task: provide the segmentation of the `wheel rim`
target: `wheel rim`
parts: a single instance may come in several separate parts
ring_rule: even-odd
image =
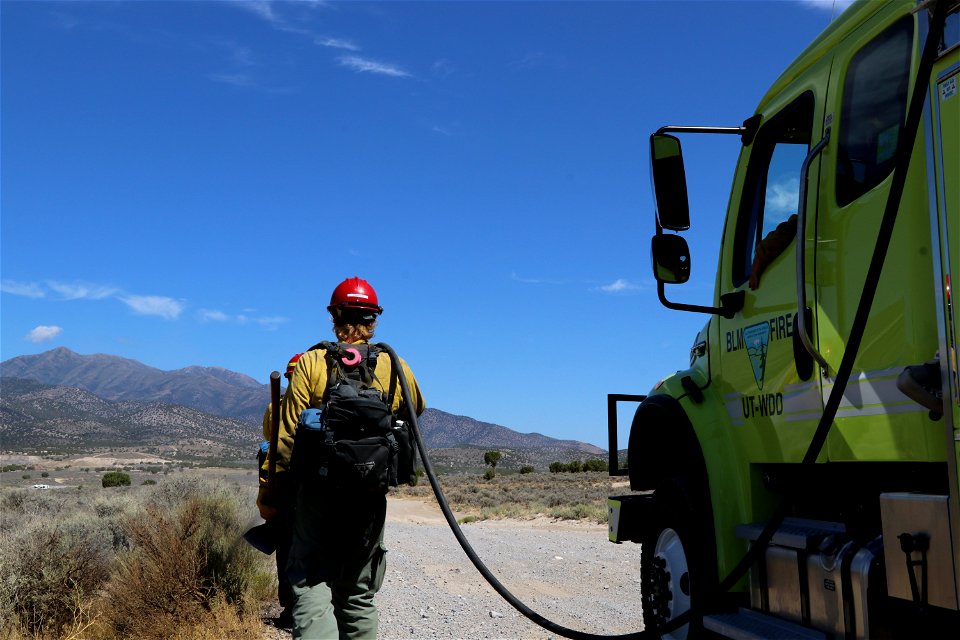
[[[648,600],[651,610],[654,614],[652,625],[659,626],[676,617],[690,609],[690,583],[688,558],[679,535],[673,529],[665,528],[659,536],[652,556]],[[661,637],[673,640],[686,640],[689,626],[685,625]]]

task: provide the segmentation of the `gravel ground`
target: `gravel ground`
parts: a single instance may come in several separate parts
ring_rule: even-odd
[[[503,585],[539,615],[570,629],[602,634],[620,634],[643,629],[639,597],[639,546],[610,544],[605,526],[575,522],[555,522],[543,518],[530,521],[507,520],[476,522],[463,525],[463,531],[477,553]],[[561,637],[540,628],[508,604],[488,585],[463,552],[435,504],[390,498],[385,542],[388,549],[387,576],[376,600],[380,613],[379,639],[388,640],[423,638],[470,640],[502,638],[536,639]],[[289,637],[273,633],[268,637]]]

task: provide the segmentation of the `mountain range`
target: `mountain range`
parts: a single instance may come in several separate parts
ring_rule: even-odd
[[[221,368],[195,366],[166,372],[132,360],[106,354],[82,355],[61,347],[35,355],[19,356],[0,363],[0,441],[4,450],[41,450],[78,451],[109,447],[138,448],[169,456],[225,461],[249,459],[261,437],[261,419],[269,398],[269,387],[247,376]],[[503,450],[505,468],[522,464],[548,464],[552,461],[605,456],[605,450],[579,441],[554,439],[538,433],[520,433],[505,427],[430,408],[419,419],[421,433],[437,467],[482,467],[482,448]]]

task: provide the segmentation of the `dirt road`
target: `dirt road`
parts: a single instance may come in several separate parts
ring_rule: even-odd
[[[462,525],[465,534],[479,556],[506,587],[537,613],[557,623],[576,630],[610,634],[642,630],[639,596],[639,548],[633,545],[614,545],[607,541],[605,526],[543,519],[528,521],[487,521]],[[436,503],[390,498],[385,542],[389,550],[387,575],[377,600],[381,616],[379,637],[385,640],[423,638],[471,640],[499,638],[559,638],[531,622],[503,600],[484,580],[458,545]],[[288,635],[277,633],[268,637],[284,638]]]

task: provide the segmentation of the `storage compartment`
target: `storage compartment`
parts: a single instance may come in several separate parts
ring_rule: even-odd
[[[906,493],[883,493],[880,497],[884,550],[888,594],[893,597],[913,601],[924,601],[931,605],[953,610],[958,610],[958,596],[956,587],[953,540],[951,534],[948,496]]]

